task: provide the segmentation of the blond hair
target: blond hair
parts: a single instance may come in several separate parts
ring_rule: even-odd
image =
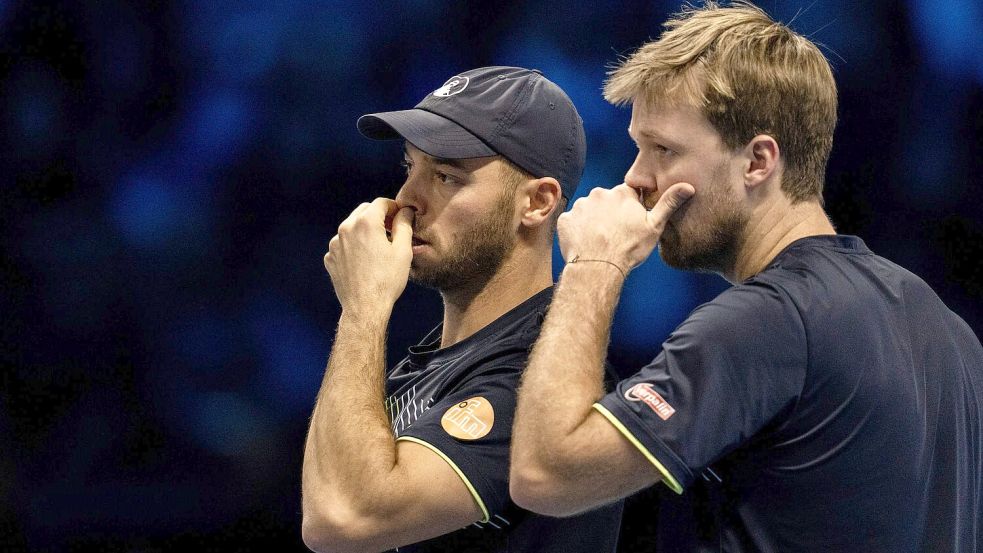
[[[726,146],[735,149],[742,147],[758,134],[770,135],[777,141],[785,163],[781,188],[793,202],[815,199],[821,201],[822,189],[836,121],[837,93],[830,65],[814,43],[769,17],[762,9],[745,2],[737,2],[729,8],[708,1],[703,8],[688,7],[665,23],[666,29],[658,40],[646,43],[611,71],[604,87],[604,98],[613,104],[624,105],[638,101],[696,106],[720,134]]]

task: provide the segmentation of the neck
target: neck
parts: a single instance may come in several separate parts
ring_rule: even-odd
[[[818,201],[804,201],[793,205],[782,195],[780,199],[765,204],[754,212],[746,230],[743,244],[738,254],[736,264],[732,271],[724,275],[731,283],[737,284],[757,274],[769,265],[780,252],[793,242],[805,237],[821,235],[835,235],[836,231],[822,207]]]
[[[441,342],[441,347],[448,347],[469,337],[509,311],[552,284],[552,268],[551,255],[527,251],[519,251],[521,246],[517,246],[516,250],[504,261],[491,279],[480,290],[460,289],[441,291],[444,304],[444,312]]]

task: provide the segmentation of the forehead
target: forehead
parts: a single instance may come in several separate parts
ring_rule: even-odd
[[[629,132],[635,140],[647,138],[659,140],[678,141],[688,141],[696,139],[706,139],[715,138],[719,140],[720,136],[703,114],[697,107],[685,104],[674,105],[662,102],[656,102],[639,100],[632,104],[632,112]]]

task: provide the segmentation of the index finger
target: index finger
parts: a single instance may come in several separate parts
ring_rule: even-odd
[[[641,191],[630,186],[625,183],[620,184],[615,186],[610,190],[630,196],[636,199],[641,197]]]
[[[370,202],[368,210],[379,216],[389,219],[399,210],[395,200],[389,198],[379,197]]]
[[[403,247],[408,250],[411,246],[413,230],[413,223],[415,215],[415,211],[409,207],[399,208],[392,218],[391,240],[394,245]]]

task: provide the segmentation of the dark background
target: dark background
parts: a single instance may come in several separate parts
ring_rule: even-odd
[[[423,1],[393,3],[242,0],[203,2],[0,2],[0,314],[0,551],[301,550],[299,479],[306,422],[318,388],[339,310],[320,258],[342,217],[361,201],[394,192],[401,181],[399,145],[374,143],[358,136],[354,120],[363,113],[409,107],[458,71],[493,64],[537,67],[569,93],[586,121],[589,161],[580,191],[619,183],[635,152],[625,132],[630,112],[604,104],[600,92],[606,66],[659,32],[661,23],[678,2],[481,2]],[[765,1],[762,7],[823,46],[840,86],[840,119],[828,173],[827,209],[841,232],[858,234],[876,251],[925,278],[943,299],[980,334],[983,329],[983,221],[980,180],[983,128],[983,7],[977,0]],[[631,275],[614,332],[611,358],[627,371],[654,355],[662,338],[695,306],[725,288],[722,278],[675,273],[653,259]],[[395,308],[389,358],[395,358],[440,318],[439,297],[412,285]],[[643,495],[630,503],[623,549],[643,549],[647,513]]]

